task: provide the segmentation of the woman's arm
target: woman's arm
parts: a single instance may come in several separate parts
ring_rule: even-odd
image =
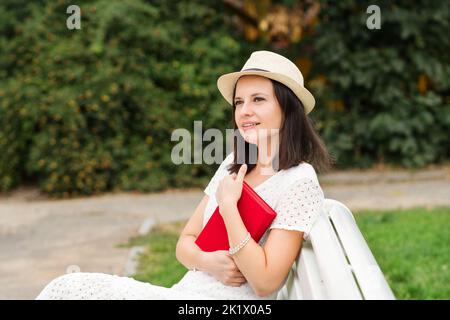
[[[234,261],[257,295],[262,296],[266,296],[272,293],[278,289],[288,274],[289,270],[300,251],[303,236],[303,232],[299,231],[292,231],[275,229],[270,231],[269,236],[263,248],[252,239],[239,251],[233,257]],[[237,174],[233,174],[225,177],[220,181],[216,193],[219,209],[225,223],[231,248],[237,245],[247,236],[247,231],[237,208],[237,203],[241,196],[242,190],[242,185],[247,168],[244,163]]]
[[[207,272],[223,283],[230,286],[239,286],[246,282],[246,280],[227,251],[204,252],[194,243],[202,229],[203,221],[203,214],[209,199],[206,194],[197,207],[193,215],[188,222],[182,232],[177,243],[176,250],[176,254],[177,260],[187,268],[192,269],[196,268],[198,270]]]
[[[189,220],[180,235],[176,248],[176,259],[187,268],[191,270],[195,268],[203,271],[205,268],[205,254],[194,242],[201,231],[202,225],[203,214],[209,199],[208,195],[205,195],[200,202],[191,218]]]
[[[262,247],[252,239],[238,252],[233,257],[236,264],[257,295],[262,297],[269,295],[279,289],[279,288],[287,276],[290,269],[300,251],[303,237],[303,232],[277,229],[272,229],[269,233],[266,243]],[[238,245],[247,234],[247,230],[240,216],[237,206],[230,204],[220,209],[226,226],[231,248]]]

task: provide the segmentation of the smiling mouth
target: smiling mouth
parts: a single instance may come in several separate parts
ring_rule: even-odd
[[[244,131],[250,130],[255,128],[256,126],[260,124],[261,123],[253,123],[255,124],[247,125],[243,125],[242,127]]]

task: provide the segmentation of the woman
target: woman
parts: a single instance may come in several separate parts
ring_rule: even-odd
[[[176,250],[177,259],[189,270],[179,282],[170,288],[156,286],[129,278],[97,273],[73,273],[56,278],[44,288],[37,299],[67,298],[72,299],[84,298],[103,299],[274,299],[286,280],[289,271],[301,249],[302,241],[306,239],[317,216],[321,212],[324,196],[319,184],[314,167],[321,171],[327,170],[332,165],[332,160],[314,129],[307,115],[314,107],[314,97],[303,87],[303,75],[293,62],[278,54],[267,51],[256,51],[251,54],[241,71],[223,75],[218,80],[219,91],[233,107],[233,114],[238,142],[234,144],[234,151],[226,157],[205,189],[205,194],[180,236]],[[240,217],[237,204],[242,192],[242,184],[244,180],[277,212],[277,216],[258,244],[250,237]],[[230,251],[203,252],[194,242],[217,206],[225,222],[230,244]]]

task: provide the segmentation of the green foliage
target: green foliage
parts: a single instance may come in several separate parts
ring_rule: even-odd
[[[193,120],[203,120],[203,128],[211,126],[225,128],[232,113],[216,88],[215,81],[220,74],[233,70],[240,64],[241,47],[233,35],[234,30],[219,3],[213,8],[208,0],[182,1],[107,0],[85,1],[81,3],[81,30],[68,30],[66,25],[68,1],[1,1],[0,9],[0,189],[8,190],[26,180],[35,180],[44,191],[57,196],[94,193],[114,189],[149,191],[161,190],[169,186],[203,185],[205,181],[191,178],[212,174],[212,169],[204,165],[174,165],[169,157],[175,142],[171,142],[171,133],[176,128],[185,128],[193,132]]]
[[[193,120],[203,120],[203,128],[231,128],[231,109],[217,91],[216,80],[223,73],[240,69],[251,51],[261,49],[277,51],[293,59],[309,57],[313,68],[305,80],[316,96],[317,106],[311,115],[328,148],[342,166],[368,166],[379,161],[413,167],[442,161],[450,157],[449,54],[449,12],[444,1],[395,2],[381,1],[382,30],[369,30],[366,26],[368,2],[349,0],[336,2],[323,0],[318,24],[306,31],[300,45],[284,50],[274,48],[266,42],[246,43],[222,1],[96,0],[81,1],[81,30],[69,30],[66,26],[68,0],[50,1],[5,0],[0,2],[0,190],[9,190],[25,182],[34,182],[45,192],[57,196],[95,193],[114,190],[158,191],[169,187],[204,186],[215,169],[207,164],[174,165],[169,157],[176,142],[170,140],[174,128],[185,128],[193,133]],[[288,6],[296,1],[277,1]]]
[[[341,166],[369,166],[378,161],[410,167],[417,167],[442,161],[450,157],[450,73],[449,56],[450,40],[448,36],[450,19],[448,5],[445,1],[377,1],[381,11],[381,29],[369,30],[366,26],[366,20],[371,15],[365,12],[371,2],[351,0],[343,1],[323,0],[318,24],[313,34],[301,43],[300,53],[309,51],[313,62],[312,79],[322,75],[325,81],[310,81],[318,101],[313,117],[318,118],[318,125],[324,139]]]

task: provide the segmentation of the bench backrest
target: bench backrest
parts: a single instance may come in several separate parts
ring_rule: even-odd
[[[289,274],[287,281],[278,294],[277,299],[395,299],[393,294],[365,240],[360,231],[350,210],[340,202],[332,199],[325,199],[323,212],[314,225],[310,233],[309,240],[303,242],[301,252]]]

